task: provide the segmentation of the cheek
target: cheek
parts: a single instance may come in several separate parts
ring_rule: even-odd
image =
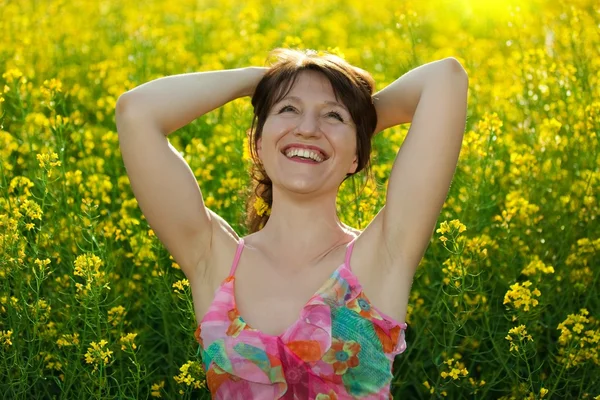
[[[273,137],[278,136],[281,132],[285,132],[285,130],[289,128],[289,122],[288,124],[280,119],[276,118],[269,118],[265,123],[263,130],[263,135]]]
[[[352,158],[356,157],[357,147],[356,135],[351,132],[345,132],[336,135],[335,139],[336,146],[344,155],[344,157]]]
[[[257,140],[256,148],[259,158],[263,159],[272,157],[271,154],[275,149],[275,143],[276,145],[275,139],[272,134],[269,134],[268,130],[263,129],[261,136],[261,138]]]
[[[278,144],[279,140],[284,136],[287,131],[286,125],[275,119],[272,120],[268,119],[264,124],[261,136],[262,148],[271,150],[270,149]]]
[[[270,118],[266,120],[262,130],[262,134],[261,137],[266,138],[263,140],[267,141],[271,141],[270,140],[274,135],[276,135],[277,129],[277,124]]]

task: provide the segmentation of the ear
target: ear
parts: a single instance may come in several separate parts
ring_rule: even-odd
[[[261,156],[262,150],[262,137],[258,139],[256,143],[257,145],[257,151],[259,158],[262,158],[262,154]]]
[[[355,157],[353,162],[350,168],[349,169],[348,173],[352,173],[352,174],[356,172],[358,165],[358,157]]]

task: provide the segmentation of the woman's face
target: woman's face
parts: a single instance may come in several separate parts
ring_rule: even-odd
[[[280,185],[291,191],[302,193],[311,193],[317,191],[337,190],[347,173],[354,173],[357,167],[356,144],[356,127],[346,107],[336,100],[331,83],[324,75],[316,71],[302,71],[298,76],[294,85],[286,96],[272,106],[264,125],[261,138],[257,142],[257,151],[267,174],[275,185]],[[314,146],[319,149],[319,162],[301,162],[298,156],[290,158],[286,155],[295,145]]]

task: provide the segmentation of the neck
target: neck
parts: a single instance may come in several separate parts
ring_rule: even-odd
[[[352,231],[349,227],[341,222],[337,216],[336,203],[337,192],[321,194],[321,196],[292,194],[288,191],[281,191],[274,185],[273,192],[273,203],[269,219],[260,233],[270,245],[280,253],[305,257],[312,255],[319,255],[328,251],[337,244],[345,242]]]

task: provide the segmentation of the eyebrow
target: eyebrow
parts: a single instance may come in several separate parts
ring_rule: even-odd
[[[349,114],[349,110],[342,104],[334,101],[324,101],[323,104],[338,106],[342,108],[348,112]],[[294,100],[298,102],[302,103],[302,101],[299,97],[295,96],[287,96],[280,100],[280,102],[287,100]]]

